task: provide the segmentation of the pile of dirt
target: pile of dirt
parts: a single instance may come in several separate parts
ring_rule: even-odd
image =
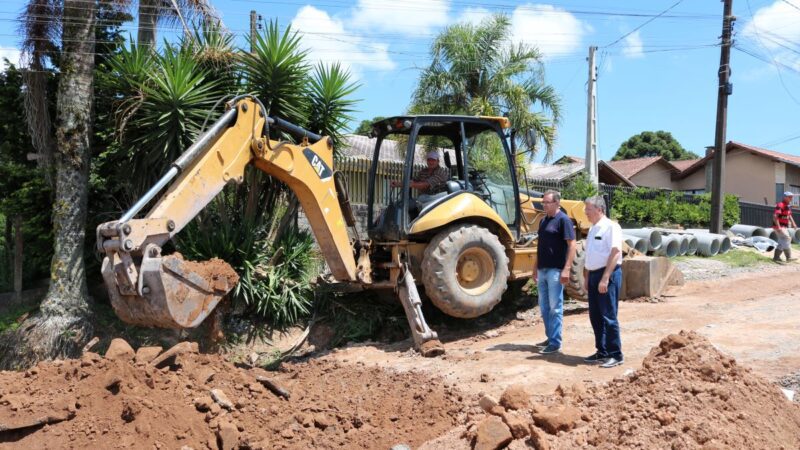
[[[342,365],[323,359],[286,364],[277,372],[234,366],[216,355],[197,354],[197,344],[183,343],[163,353],[160,348],[142,348],[135,352],[123,340],[115,340],[104,357],[88,352],[79,360],[44,362],[25,372],[0,372],[0,448],[156,448],[185,449],[252,448],[387,448],[400,443],[416,446],[447,431],[465,420],[460,393],[440,380],[414,373],[392,373],[379,369],[353,365]]]
[[[177,252],[164,257],[165,260],[169,258],[180,260],[185,272],[193,273],[208,281],[212,287],[218,287],[226,291],[237,284],[239,280],[239,276],[227,261],[215,257],[205,261],[193,261],[185,260],[181,253]]]
[[[734,359],[721,353],[704,337],[694,332],[684,332],[665,337],[644,359],[642,368],[607,384],[586,387],[580,384],[569,387],[559,387],[554,395],[545,398],[528,408],[512,407],[502,399],[511,393],[506,392],[499,402],[485,395],[479,402],[486,414],[471,421],[461,439],[475,448],[499,448],[506,445],[516,449],[529,445],[535,448],[643,448],[702,449],[800,448],[800,406],[789,401],[776,385],[738,365]],[[512,387],[515,398],[519,398],[520,387]],[[525,427],[518,422],[520,418],[526,418]]]

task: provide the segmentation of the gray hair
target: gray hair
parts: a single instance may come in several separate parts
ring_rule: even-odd
[[[543,194],[543,198],[548,195],[551,195],[553,201],[556,202],[560,202],[561,196],[560,192],[556,190],[548,190]]]
[[[605,213],[606,207],[606,203],[604,197],[599,195],[588,197],[584,202],[591,205]]]

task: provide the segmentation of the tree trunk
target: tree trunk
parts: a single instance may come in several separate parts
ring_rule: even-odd
[[[56,190],[53,211],[54,239],[54,254],[51,266],[51,278],[49,290],[40,307],[39,313],[26,320],[15,333],[0,340],[0,367],[26,367],[42,359],[77,356],[84,343],[91,337],[92,329],[87,285],[83,255],[87,207],[91,122],[93,94],[94,47],[96,2],[81,0],[65,0],[63,8],[63,46],[57,99],[55,168],[56,172]]]
[[[144,46],[145,45],[154,48],[156,43],[156,30],[158,18],[158,11],[154,0],[139,0],[138,15],[138,28],[137,43]]]
[[[3,283],[7,282],[13,285],[13,274],[12,270],[14,261],[13,250],[13,223],[10,217],[5,217],[5,239],[6,261],[6,265],[7,269],[3,272]]]
[[[16,300],[21,300],[22,292],[23,259],[23,245],[22,222],[22,218],[19,214],[14,217],[15,238],[14,253],[14,272],[13,279],[14,291]]]

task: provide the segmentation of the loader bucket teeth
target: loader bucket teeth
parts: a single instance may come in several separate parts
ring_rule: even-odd
[[[142,326],[166,328],[192,328],[197,326],[212,312],[219,302],[238,283],[238,274],[226,263],[218,258],[203,262],[185,261],[179,254],[166,256],[144,257],[139,268],[139,285],[133,292],[124,290],[119,287],[115,271],[125,269],[115,254],[104,259],[102,267],[103,278],[110,295],[112,305],[118,317],[126,323]]]

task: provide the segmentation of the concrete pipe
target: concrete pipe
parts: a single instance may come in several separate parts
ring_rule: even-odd
[[[656,256],[660,256],[673,257],[678,256],[680,249],[680,243],[683,241],[678,236],[672,235],[662,236],[661,246],[653,252]]]
[[[773,240],[777,242],[778,240],[779,235],[777,231],[773,229],[765,229],[765,232],[766,230],[768,234],[766,237]]]
[[[769,231],[761,227],[746,225],[738,224],[734,224],[729,230],[735,234],[739,234],[745,237],[769,237]]]
[[[795,229],[789,228],[788,231],[793,243],[800,243],[800,229]]]
[[[708,257],[713,256],[719,253],[722,235],[706,233],[699,233],[694,236],[697,238],[697,254]]]
[[[623,235],[625,235],[642,238],[648,243],[648,251],[654,251],[660,248],[662,244],[662,235],[658,232],[654,230],[646,228],[641,228],[637,229],[623,229]]]
[[[647,240],[639,237],[627,235],[623,234],[623,240],[631,247],[643,254],[647,253],[649,249],[649,245]]]
[[[719,253],[722,254],[727,253],[731,248],[732,247],[730,238],[726,236],[722,236],[720,240],[720,244]],[[720,236],[722,235],[717,235]]]
[[[686,240],[688,244],[688,248],[686,254],[686,255],[690,256],[694,256],[697,252],[698,248],[698,240],[694,235],[690,234],[684,234],[683,236],[684,240]]]
[[[687,254],[689,247],[689,243],[685,236],[681,234],[676,234],[672,236],[675,236],[678,241],[679,245],[679,249],[678,256],[683,256]]]

